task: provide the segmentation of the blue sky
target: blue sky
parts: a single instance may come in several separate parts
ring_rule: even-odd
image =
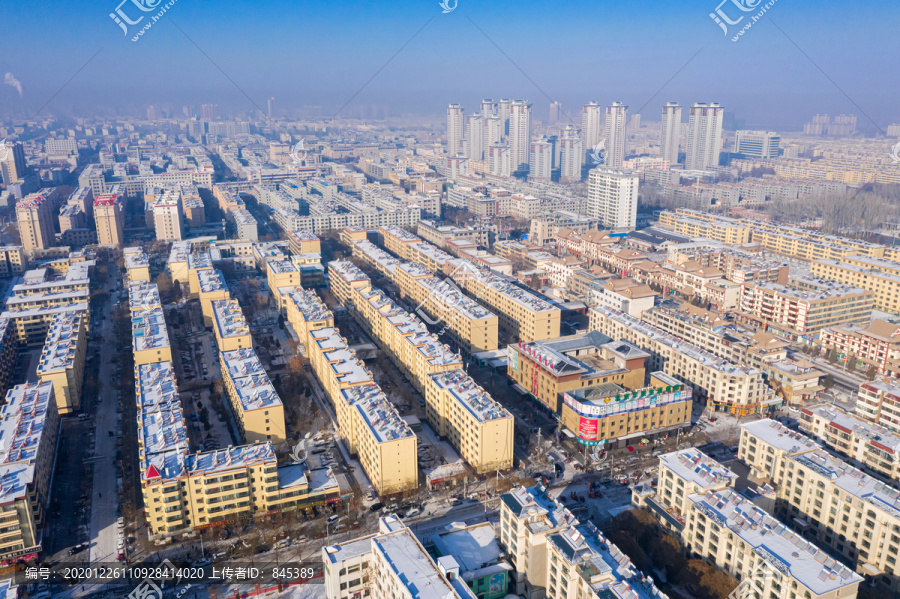
[[[139,109],[149,104],[179,106],[211,102],[232,110],[252,110],[253,104],[205,57],[204,52],[260,107],[273,95],[282,109],[311,104],[333,111],[349,99],[422,25],[428,25],[358,96],[353,103],[390,105],[392,113],[441,114],[448,102],[457,101],[472,111],[481,97],[520,97],[532,100],[537,117],[545,119],[550,98],[560,100],[568,111],[594,98],[602,103],[621,100],[654,121],[663,102],[719,101],[753,126],[795,127],[816,113],[856,113],[863,123],[866,114],[882,129],[900,120],[900,84],[895,41],[900,5],[886,0],[852,1],[780,0],[735,44],[708,18],[719,0],[615,2],[460,1],[456,10],[442,15],[438,0],[349,2],[339,1],[180,0],[135,44],[108,17],[120,0],[17,2],[6,1],[0,11],[4,39],[0,70],[13,73],[24,85],[22,99],[10,86],[0,86],[0,112],[34,113],[98,50],[103,49],[49,104],[44,112]],[[516,67],[476,28],[475,23],[516,63]],[[140,13],[129,2],[122,8],[135,19]],[[741,14],[729,2],[723,8],[730,16]],[[769,21],[769,17],[795,42],[796,46]],[[168,20],[182,28],[196,46]]]

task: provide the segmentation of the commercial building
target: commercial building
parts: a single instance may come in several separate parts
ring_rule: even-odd
[[[513,568],[504,558],[504,554],[496,538],[493,525],[487,521],[469,526],[455,525],[443,531],[433,534],[431,538],[439,563],[448,563],[451,558],[459,565],[458,578],[462,579],[477,597],[484,599],[503,599],[507,594],[509,579],[508,574]]]
[[[99,245],[120,245],[124,243],[124,206],[119,196],[112,194],[101,194],[96,196],[93,205],[93,211]]]
[[[839,597],[855,597],[863,577],[829,556],[801,534],[793,531],[732,489],[688,496],[690,508],[687,514],[687,522],[682,538],[687,549],[691,554],[711,562],[730,575],[743,581],[746,591],[760,597],[779,599],[802,597],[810,599],[829,599]]]
[[[780,137],[777,132],[765,131],[760,131],[738,130],[735,136],[735,142],[734,153],[749,157],[766,158],[764,159],[774,158],[780,155]]]
[[[476,299],[499,317],[499,328],[512,338],[526,342],[559,337],[561,310],[540,298],[532,292],[508,282],[499,276],[486,271],[479,270],[466,261],[451,272],[451,278],[464,289],[469,296]]]
[[[734,364],[657,328],[610,308],[598,307],[590,310],[590,328],[611,338],[625,340],[649,352],[648,369],[660,370],[692,387],[694,398],[703,400],[717,411],[725,411],[742,415],[762,412],[776,408],[782,402],[768,387],[759,370]]]
[[[598,219],[603,228],[617,230],[633,230],[636,225],[639,177],[637,173],[633,171],[601,166],[591,170],[588,179],[588,216]]]
[[[510,378],[527,391],[550,412],[560,414],[563,408],[563,394],[578,389],[596,387],[613,383],[629,389],[643,388],[645,379],[644,360],[650,355],[627,343],[614,342],[610,337],[597,332],[585,335],[565,337],[551,341],[521,342],[508,346],[507,374]]]
[[[286,440],[286,432],[284,418],[284,407],[254,349],[247,348],[231,351],[224,351],[220,355],[223,377],[227,394],[245,443],[268,442],[279,444]]]
[[[249,328],[238,301],[234,299],[222,299],[211,302],[212,317],[212,327],[215,334],[218,350],[224,352],[238,350],[252,347],[252,336]]]
[[[622,447],[639,440],[655,438],[675,434],[679,429],[689,427],[691,423],[692,403],[692,390],[681,382],[661,372],[650,373],[650,385],[631,390],[614,383],[610,383],[576,389],[564,393],[560,420],[565,428],[574,436],[575,442],[587,446]]]
[[[32,559],[43,550],[43,531],[47,524],[46,520],[59,427],[59,419],[52,382],[18,385],[7,392],[4,405],[0,411],[0,438],[4,441],[0,449],[0,503],[3,507],[0,513],[0,560],[10,563]]]
[[[87,314],[79,312],[66,312],[56,315],[47,335],[41,354],[37,369],[37,375],[40,382],[52,382],[58,412],[63,415],[80,410],[81,404],[81,392],[87,344]]]
[[[423,312],[435,323],[445,327],[459,344],[462,351],[469,353],[498,349],[499,320],[497,316],[470,298],[465,296],[461,290],[447,280],[442,280],[434,276],[430,271],[415,263],[402,263],[395,266],[393,280],[403,299]]]
[[[869,422],[851,414],[834,405],[828,404],[819,405],[802,408],[799,418],[799,429],[818,442],[845,457],[856,466],[888,481],[900,479],[900,435],[893,433],[886,428]]]

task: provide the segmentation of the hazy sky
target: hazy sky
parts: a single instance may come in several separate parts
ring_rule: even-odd
[[[780,0],[734,44],[709,17],[720,0],[642,1],[633,2],[459,0],[458,8],[443,15],[438,0],[331,1],[180,0],[134,44],[130,38],[155,12],[141,13],[131,2],[162,3],[160,0],[127,0],[122,9],[132,19],[148,14],[140,24],[130,27],[127,37],[109,16],[120,0],[4,2],[0,9],[0,27],[4,35],[0,74],[11,72],[23,85],[22,97],[9,85],[0,86],[0,114],[9,111],[28,117],[58,92],[41,114],[73,109],[87,113],[93,107],[143,110],[146,105],[217,103],[224,109],[247,110],[254,106],[204,54],[205,52],[259,107],[274,95],[281,110],[301,105],[322,105],[324,110],[336,111],[424,25],[427,25],[353,101],[366,104],[389,104],[393,113],[443,114],[448,102],[461,102],[470,113],[482,97],[526,98],[533,102],[536,117],[546,119],[550,97],[573,111],[592,98],[603,103],[620,99],[647,119],[658,120],[659,106],[666,101],[718,101],[754,126],[796,127],[816,113],[856,113],[863,127],[866,113],[881,129],[900,121],[900,70],[897,67],[896,31],[900,4],[890,1]],[[734,32],[766,3],[759,0],[727,0],[721,9],[734,20],[738,15],[746,15]],[[102,48],[98,55],[61,92],[59,88]],[[732,2],[760,5],[752,12],[741,13]],[[519,67],[515,66],[476,28],[476,23]],[[196,46],[171,21],[180,26]]]

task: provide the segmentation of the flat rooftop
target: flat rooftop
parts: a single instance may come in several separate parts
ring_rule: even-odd
[[[77,312],[65,312],[56,315],[49,329],[42,351],[37,371],[38,376],[74,367],[80,333],[82,325],[82,314]]]
[[[769,419],[761,419],[756,421],[741,424],[741,427],[754,436],[778,450],[783,451],[790,455],[795,455],[816,449],[820,447],[817,443],[802,433],[791,430],[779,422]]]
[[[200,270],[198,274],[200,293],[210,293],[223,291],[228,292],[228,288],[223,273],[219,270]]]
[[[693,483],[704,489],[731,480],[737,480],[737,474],[697,449],[692,447],[682,450],[659,455],[660,464],[664,466],[689,483]]]
[[[298,312],[305,322],[318,322],[330,319],[333,319],[333,313],[329,310],[321,299],[314,290],[303,288],[298,286],[290,288],[280,288],[279,291],[282,295]]]
[[[378,443],[390,442],[410,438],[415,438],[415,434],[409,426],[400,416],[395,407],[385,396],[380,387],[376,383],[343,389],[341,393],[346,403],[359,413],[363,422]]]
[[[346,282],[363,281],[369,281],[370,279],[367,275],[354,264],[346,259],[341,261],[333,261],[328,263],[329,272],[333,273],[340,277]]]
[[[172,409],[181,406],[172,362],[167,361],[139,365],[135,367],[135,382],[136,402],[139,412],[152,412]]]
[[[151,349],[157,349],[168,348],[170,345],[163,311],[160,307],[138,312],[133,312],[132,317],[133,349],[136,352]]]
[[[218,333],[221,338],[228,338],[242,336],[250,334],[250,329],[239,304],[237,300],[233,299],[222,299],[211,302],[213,312],[214,320]]]
[[[863,578],[787,527],[760,508],[731,489],[705,494],[691,495],[687,498],[705,515],[721,527],[726,528],[751,546],[754,554],[780,573],[792,577],[817,595],[827,595],[845,586],[861,582]]]
[[[157,286],[153,283],[141,282],[129,286],[129,304],[132,311],[149,309],[161,307],[161,302]]]
[[[212,260],[209,251],[195,252],[190,253],[188,257],[188,267],[190,270],[207,269],[212,269]]]
[[[452,397],[458,401],[479,422],[483,422],[508,418],[513,418],[511,414],[497,402],[469,376],[462,369],[430,375],[432,379],[438,387],[449,391]]]

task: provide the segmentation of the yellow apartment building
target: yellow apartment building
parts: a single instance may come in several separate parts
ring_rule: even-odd
[[[211,305],[213,316],[212,322],[219,352],[225,352],[243,349],[252,348],[252,336],[249,328],[238,301],[233,299],[214,300]]]
[[[155,362],[171,361],[172,357],[170,344],[163,311],[161,307],[132,313],[133,352],[135,366]]]
[[[57,409],[60,414],[69,414],[81,409],[81,390],[87,344],[86,313],[76,312],[65,312],[57,315],[48,332],[37,369],[37,375],[40,382],[52,382]]]
[[[213,316],[212,302],[230,298],[230,293],[225,280],[224,276],[220,270],[205,269],[197,271],[198,285],[198,293],[205,326],[213,326]]]
[[[287,439],[284,417],[284,406],[253,348],[233,350],[220,353],[222,370],[226,391],[243,436],[246,443],[263,442],[270,441],[278,445]]]

